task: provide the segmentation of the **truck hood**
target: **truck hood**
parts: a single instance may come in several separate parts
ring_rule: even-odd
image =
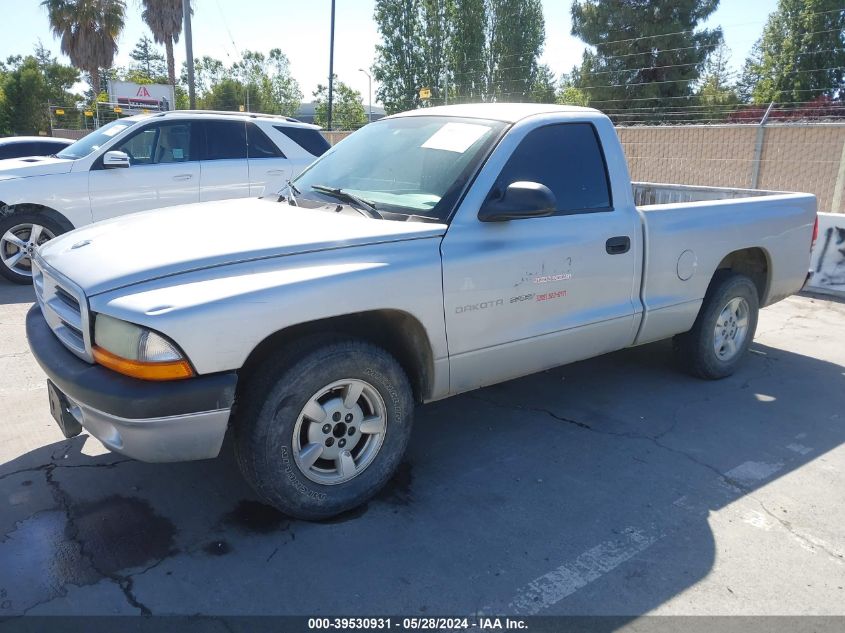
[[[97,223],[59,236],[39,248],[39,259],[78,285],[89,296],[157,278],[210,267],[293,254],[444,235],[447,227],[442,224],[380,220],[315,209],[303,209],[262,199],[240,199],[186,205],[138,213]]]
[[[8,159],[0,160],[0,180],[7,180],[11,178],[21,178],[46,175],[62,174],[70,172],[74,162],[74,160],[48,157],[28,157],[24,158]]]

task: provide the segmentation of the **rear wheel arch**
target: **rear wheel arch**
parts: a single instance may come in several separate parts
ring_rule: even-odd
[[[430,340],[424,327],[418,319],[403,310],[383,309],[336,316],[294,325],[275,332],[264,339],[252,350],[239,372],[239,385],[248,383],[252,375],[270,358],[294,341],[309,337],[328,335],[352,337],[372,343],[390,353],[399,363],[410,381],[415,401],[422,402],[432,394],[434,371],[434,360]]]
[[[732,272],[746,276],[753,282],[757,291],[759,303],[761,307],[767,304],[767,298],[770,286],[771,274],[771,262],[768,252],[760,247],[750,247],[731,252],[723,258],[715,270],[710,282],[711,288],[715,282],[723,279],[725,275]]]

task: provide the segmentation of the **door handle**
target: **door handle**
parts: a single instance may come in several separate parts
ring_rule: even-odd
[[[180,174],[182,175],[177,175],[173,177],[173,180],[180,181],[186,181],[192,179],[193,176],[190,174]]]
[[[265,175],[274,175],[272,176],[279,175],[283,175],[285,174],[285,170],[281,169],[271,169],[273,170],[268,170]]]
[[[606,252],[612,255],[619,254],[623,254],[629,251],[630,247],[630,238],[627,236],[618,236],[607,239],[606,243]]]

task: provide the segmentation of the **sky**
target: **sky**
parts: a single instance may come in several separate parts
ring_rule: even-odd
[[[329,61],[330,0],[194,0],[194,17],[192,22],[194,57],[209,55],[229,64],[239,59],[239,51],[250,49],[267,53],[271,48],[279,47],[289,56],[293,76],[300,83],[305,101],[309,101],[318,84],[327,82]],[[374,0],[336,0],[335,75],[362,94],[365,104],[369,103],[367,76],[358,70],[372,67],[379,38],[373,16]],[[60,54],[59,42],[50,33],[46,11],[37,0],[0,0],[0,5],[9,12],[0,24],[0,60],[14,54],[29,54],[39,39],[56,54]],[[732,52],[731,64],[738,70],[759,35],[768,15],[776,8],[777,0],[721,0],[720,6],[704,26],[722,26],[726,43]],[[546,29],[546,45],[541,60],[558,73],[567,72],[579,62],[585,45],[570,34],[570,0],[543,0]],[[127,66],[129,52],[144,34],[150,35],[140,16],[140,0],[127,0],[128,12],[126,26],[120,38],[116,66]],[[184,40],[175,46],[177,70],[185,59]]]

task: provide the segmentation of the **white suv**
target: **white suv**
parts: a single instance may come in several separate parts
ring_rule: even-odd
[[[204,201],[260,196],[265,187],[275,192],[330,147],[317,128],[290,118],[256,114],[189,111],[125,117],[97,129],[53,156],[0,160],[0,274],[17,283],[31,283],[31,256],[35,247],[57,235],[89,223],[143,210]]]

